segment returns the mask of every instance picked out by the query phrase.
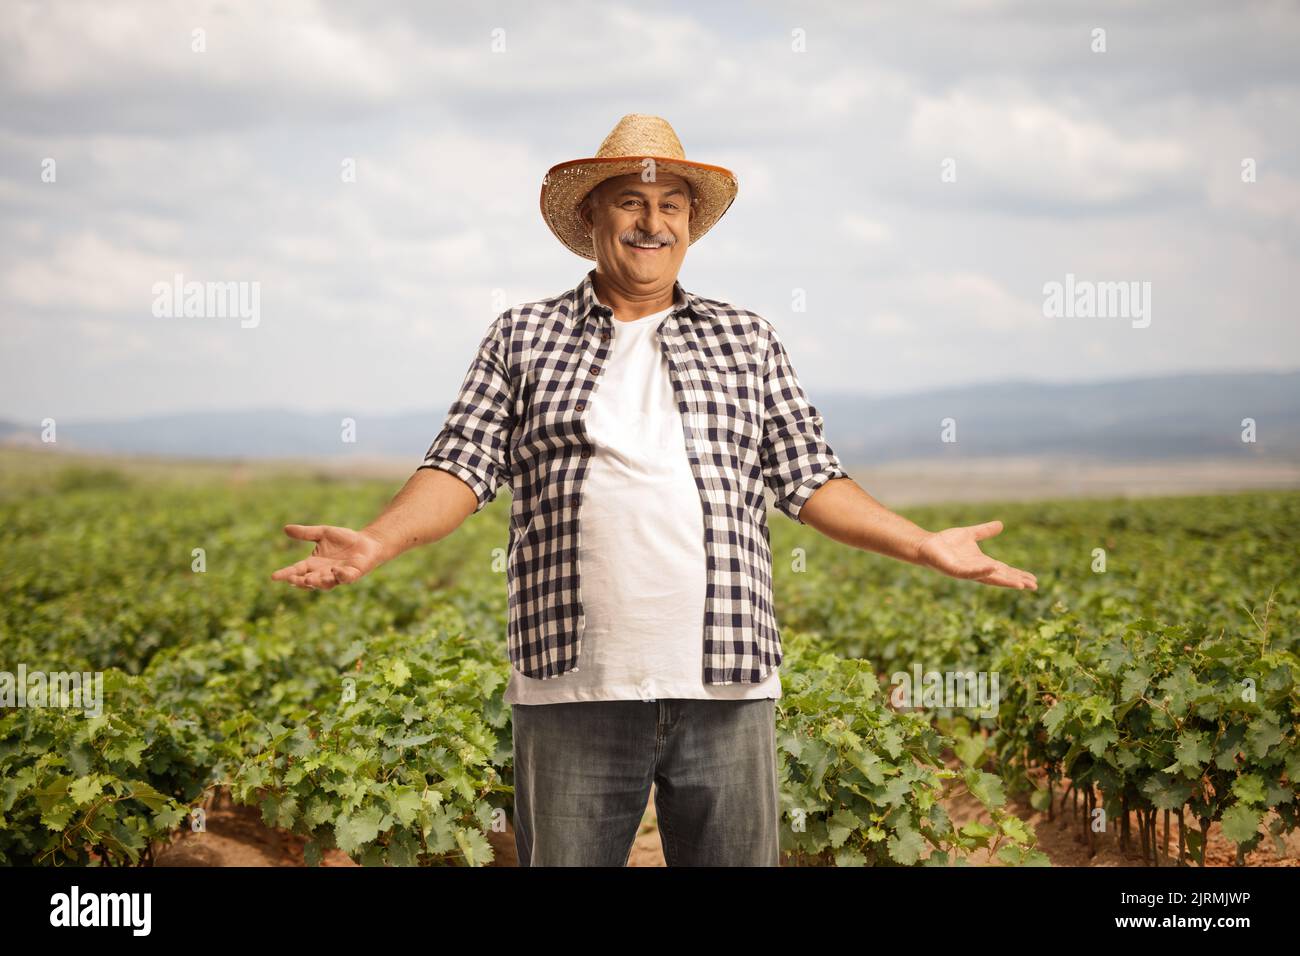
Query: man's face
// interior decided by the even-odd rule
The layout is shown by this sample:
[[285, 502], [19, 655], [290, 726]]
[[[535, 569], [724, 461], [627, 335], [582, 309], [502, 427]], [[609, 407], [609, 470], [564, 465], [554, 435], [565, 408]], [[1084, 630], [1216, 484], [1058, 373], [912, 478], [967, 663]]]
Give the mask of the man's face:
[[604, 181], [592, 192], [581, 214], [590, 229], [599, 267], [621, 286], [630, 289], [657, 289], [675, 282], [689, 244], [689, 225], [693, 212], [689, 185], [682, 177], [660, 172], [654, 182], [643, 182], [638, 172]]

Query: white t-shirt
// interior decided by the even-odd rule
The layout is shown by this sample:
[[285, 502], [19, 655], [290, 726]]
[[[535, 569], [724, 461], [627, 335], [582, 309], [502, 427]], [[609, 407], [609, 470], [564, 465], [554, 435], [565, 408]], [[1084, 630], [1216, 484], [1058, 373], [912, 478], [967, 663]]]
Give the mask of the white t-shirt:
[[579, 568], [585, 624], [576, 668], [547, 680], [528, 678], [512, 666], [504, 700], [511, 705], [584, 701], [673, 698], [751, 699], [782, 696], [777, 667], [758, 684], [706, 685], [703, 681], [703, 628], [707, 574], [703, 511], [689, 459], [666, 357], [661, 353], [657, 330], [672, 308], [632, 321], [612, 320], [611, 352], [588, 404], [586, 426], [593, 448], [579, 514]]

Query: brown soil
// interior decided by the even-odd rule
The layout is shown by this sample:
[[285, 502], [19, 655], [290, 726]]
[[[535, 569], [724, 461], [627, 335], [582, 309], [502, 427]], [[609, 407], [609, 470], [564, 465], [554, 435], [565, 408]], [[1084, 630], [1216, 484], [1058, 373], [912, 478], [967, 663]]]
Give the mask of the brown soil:
[[[305, 867], [303, 837], [284, 830], [266, 827], [256, 807], [231, 805], [223, 793], [208, 808], [205, 832], [181, 831], [171, 844], [156, 850], [156, 866], [191, 867], [251, 866], [256, 867]], [[655, 818], [652, 789], [651, 799], [629, 856], [628, 866], [665, 866]], [[486, 834], [494, 852], [493, 866], [518, 866], [513, 827], [507, 822], [506, 831]], [[323, 852], [321, 866], [358, 866], [347, 855], [336, 849]]]
[[[1111, 819], [1107, 832], [1094, 834], [1094, 851], [1091, 855], [1080, 822], [1074, 817], [1069, 801], [1062, 810], [1062, 796], [1069, 783], [1068, 779], [1056, 787], [1054, 819], [1030, 806], [1026, 794], [1010, 797], [1006, 808], [1031, 825], [1037, 835], [1037, 848], [1057, 867], [1115, 867], [1143, 865], [1135, 814], [1131, 816], [1130, 847], [1126, 853], [1119, 847], [1119, 821]], [[1271, 837], [1266, 836], [1255, 850], [1245, 856], [1246, 866], [1300, 867], [1300, 830], [1284, 837], [1285, 857], [1278, 854]], [[979, 802], [964, 791], [942, 802], [956, 827], [973, 820], [991, 824], [991, 819]], [[1218, 823], [1210, 826], [1205, 863], [1207, 867], [1234, 866], [1236, 859], [1236, 845], [1223, 836]], [[1175, 866], [1179, 846], [1178, 819], [1171, 813], [1168, 849], [1160, 849], [1160, 866]], [[976, 865], [1004, 865], [989, 852], [979, 852], [970, 861]], [[1164, 819], [1161, 813], [1157, 820], [1157, 848], [1164, 838]], [[1187, 829], [1199, 831], [1199, 826], [1189, 820]], [[959, 766], [954, 757], [950, 766]]]
[[[230, 805], [222, 800], [208, 812], [206, 832], [183, 831], [172, 844], [157, 852], [157, 866], [304, 866], [303, 837], [264, 825], [257, 808]], [[1118, 848], [1118, 824], [1112, 820], [1110, 832], [1096, 835], [1096, 849], [1092, 857], [1068, 806], [1062, 814], [1059, 787], [1055, 820], [1029, 806], [1025, 798], [1013, 798], [1007, 807], [1035, 829], [1039, 848], [1054, 866], [1090, 867], [1142, 866], [1136, 846], [1126, 854]], [[665, 863], [656, 822], [652, 794], [628, 859], [628, 867], [664, 867]], [[1300, 831], [1286, 837], [1287, 856], [1279, 856], [1271, 839], [1267, 838], [1245, 858], [1248, 866], [1300, 866]], [[982, 806], [969, 794], [961, 792], [943, 802], [956, 827], [973, 820], [991, 823]], [[1211, 826], [1206, 865], [1215, 867], [1235, 865], [1236, 847], [1222, 835], [1217, 823]], [[508, 823], [505, 831], [487, 833], [495, 855], [493, 866], [518, 866], [512, 826]], [[347, 855], [335, 849], [324, 852], [322, 866], [357, 866]], [[1177, 818], [1172, 817], [1169, 853], [1162, 855], [1161, 865], [1173, 865], [1178, 846]], [[974, 865], [1002, 865], [993, 854], [982, 850], [970, 858]], [[1163, 837], [1163, 816], [1158, 823], [1158, 837]], [[1138, 838], [1135, 829], [1131, 837], [1136, 845]]]
[[[305, 867], [304, 850], [306, 841], [302, 836], [264, 825], [257, 807], [231, 805], [225, 795], [220, 793], [207, 810], [205, 832], [182, 830], [171, 844], [157, 851], [155, 865], [177, 867], [240, 866], [245, 867]], [[347, 855], [335, 848], [322, 853], [322, 866], [357, 866]]]

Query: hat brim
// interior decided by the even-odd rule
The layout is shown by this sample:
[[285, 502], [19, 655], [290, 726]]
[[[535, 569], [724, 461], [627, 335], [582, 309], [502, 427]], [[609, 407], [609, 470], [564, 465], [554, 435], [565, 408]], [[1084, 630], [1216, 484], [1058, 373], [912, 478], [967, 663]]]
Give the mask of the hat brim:
[[578, 214], [581, 202], [594, 187], [605, 180], [630, 173], [642, 173], [644, 159], [653, 158], [656, 171], [676, 174], [690, 183], [697, 202], [689, 231], [689, 244], [697, 241], [722, 217], [734, 200], [738, 190], [737, 179], [732, 172], [722, 167], [679, 159], [640, 155], [636, 156], [580, 159], [559, 164], [551, 168], [544, 179], [540, 197], [541, 212], [549, 228], [564, 245], [582, 258], [596, 260], [592, 240]]

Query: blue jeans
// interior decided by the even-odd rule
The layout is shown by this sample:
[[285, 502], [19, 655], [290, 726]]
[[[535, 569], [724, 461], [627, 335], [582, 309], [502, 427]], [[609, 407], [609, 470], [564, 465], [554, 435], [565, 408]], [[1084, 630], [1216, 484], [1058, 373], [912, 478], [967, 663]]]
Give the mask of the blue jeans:
[[679, 699], [601, 701], [512, 706], [515, 797], [514, 829], [520, 866], [625, 866], [648, 800], [652, 782], [664, 856], [669, 866], [776, 866], [779, 851], [774, 699], [745, 700]]

